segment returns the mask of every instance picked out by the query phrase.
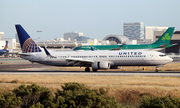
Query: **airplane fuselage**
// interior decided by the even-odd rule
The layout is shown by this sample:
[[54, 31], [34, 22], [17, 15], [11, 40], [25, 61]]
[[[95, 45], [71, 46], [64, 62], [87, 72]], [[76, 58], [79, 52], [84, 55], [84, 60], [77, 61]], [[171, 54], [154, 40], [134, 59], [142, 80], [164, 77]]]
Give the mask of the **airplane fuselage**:
[[[74, 51], [77, 50], [91, 50], [91, 46], [94, 50], [110, 50], [115, 49], [121, 46], [122, 45], [90, 45], [86, 46], [80, 46], [73, 49]], [[123, 45], [123, 47], [121, 49], [125, 50], [123, 49], [130, 49], [128, 50], [132, 49], [130, 50], [135, 49], [152, 49], [161, 48], [161, 45], [159, 44], [146, 44], [142, 45]], [[166, 48], [173, 46], [174, 45], [170, 44], [165, 47]]]
[[[59, 66], [72, 66], [75, 64], [68, 64], [68, 63], [67, 59], [86, 60], [91, 60], [96, 62], [103, 61], [108, 61], [111, 65], [112, 66], [153, 66], [162, 65], [171, 62], [172, 60], [170, 57], [166, 56], [162, 53], [153, 51], [149, 51], [133, 50], [123, 50], [121, 51], [69, 51], [51, 52], [51, 55], [55, 56], [58, 58], [49, 57], [44, 53], [46, 52], [38, 52], [30, 53], [29, 52], [30, 56], [25, 56], [21, 55], [21, 57], [30, 61], [48, 65]], [[85, 67], [88, 64], [84, 65]], [[77, 65], [75, 66], [79, 66], [81, 65]], [[83, 64], [81, 64], [82, 65], [83, 67]]]
[[93, 50], [91, 49], [96, 50], [112, 50], [127, 49], [146, 49], [150, 50], [148, 49], [153, 49], [157, 50], [157, 48], [167, 48], [173, 46], [173, 44], [170, 44], [171, 39], [174, 29], [174, 27], [169, 27], [162, 35], [157, 41], [151, 44], [147, 44], [135, 45], [122, 45], [124, 46], [120, 45], [92, 45], [80, 46], [73, 49], [74, 50]]
[[3, 49], [1, 50], [0, 51], [0, 55], [2, 55], [9, 52], [9, 50], [5, 50]]
[[[113, 48], [113, 51], [107, 50], [106, 49], [102, 50], [90, 51], [94, 49], [90, 46], [91, 50], [87, 51], [60, 51], [56, 52], [48, 51], [44, 46], [42, 50], [33, 40], [29, 35], [22, 27], [21, 25], [15, 25], [18, 35], [20, 42], [21, 48], [23, 53], [19, 54], [21, 57], [30, 61], [48, 65], [59, 66], [70, 66], [68, 67], [75, 66], [82, 66], [86, 67], [85, 70], [87, 72], [91, 71], [89, 67], [92, 67], [92, 69], [95, 73], [98, 69], [104, 69], [117, 68], [120, 66], [154, 66], [159, 67], [159, 65], [163, 65], [172, 61], [172, 59], [164, 54], [159, 52], [152, 51], [138, 50], [114, 50]], [[155, 43], [159, 43], [164, 47], [168, 45], [169, 45], [172, 34], [174, 27], [170, 27]], [[122, 48], [122, 46], [118, 47], [120, 48], [114, 48], [117, 49]], [[158, 72], [157, 68], [155, 72]], [[141, 47], [144, 45], [140, 46]], [[135, 47], [137, 46], [132, 46]]]

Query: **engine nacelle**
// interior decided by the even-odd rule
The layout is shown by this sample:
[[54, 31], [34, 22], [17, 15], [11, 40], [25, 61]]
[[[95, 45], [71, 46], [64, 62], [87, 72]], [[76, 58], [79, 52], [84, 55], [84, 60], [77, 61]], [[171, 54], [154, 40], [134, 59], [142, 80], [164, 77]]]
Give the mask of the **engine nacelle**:
[[110, 69], [121, 69], [123, 67], [121, 66], [111, 66]]
[[91, 66], [93, 70], [102, 69], [110, 69], [111, 63], [107, 61], [99, 61], [101, 62], [96, 62], [91, 65]]

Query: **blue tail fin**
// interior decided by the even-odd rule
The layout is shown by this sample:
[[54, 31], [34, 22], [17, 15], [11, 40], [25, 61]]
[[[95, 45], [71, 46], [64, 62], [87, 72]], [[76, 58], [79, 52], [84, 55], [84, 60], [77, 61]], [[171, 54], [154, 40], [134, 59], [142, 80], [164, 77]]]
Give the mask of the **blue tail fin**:
[[6, 46], [5, 44], [4, 50], [7, 50], [8, 46], [8, 41], [6, 41]]
[[28, 34], [23, 28], [21, 25], [15, 25], [16, 29], [19, 39], [21, 47], [23, 53], [34, 52], [41, 52], [41, 50], [38, 46]]

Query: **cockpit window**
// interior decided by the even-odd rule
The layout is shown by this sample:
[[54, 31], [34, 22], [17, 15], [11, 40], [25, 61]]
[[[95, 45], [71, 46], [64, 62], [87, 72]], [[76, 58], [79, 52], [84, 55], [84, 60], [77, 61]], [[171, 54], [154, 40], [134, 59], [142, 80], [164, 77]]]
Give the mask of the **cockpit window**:
[[167, 55], [165, 55], [161, 54], [158, 56], [163, 57]]

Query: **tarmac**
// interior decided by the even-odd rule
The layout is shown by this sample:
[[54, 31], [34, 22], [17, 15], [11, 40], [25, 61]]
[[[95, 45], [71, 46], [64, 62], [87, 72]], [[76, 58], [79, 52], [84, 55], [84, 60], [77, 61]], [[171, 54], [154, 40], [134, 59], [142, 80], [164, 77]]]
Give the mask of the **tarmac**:
[[[36, 63], [32, 63], [27, 60], [26, 60], [19, 58], [0, 58], [0, 74], [10, 74], [14, 75], [17, 74], [28, 75], [32, 74], [49, 75], [101, 75], [99, 76], [104, 75], [102, 76], [107, 75], [116, 76], [120, 75], [123, 76], [133, 75], [146, 76], [171, 76], [180, 77], [180, 71], [162, 71], [157, 73], [153, 71], [129, 71], [131, 72], [124, 71], [114, 71], [108, 70], [104, 71], [92, 72], [84, 72], [84, 70], [74, 70], [70, 68], [68, 68], [69, 70], [62, 70], [58, 67], [53, 66], [49, 66], [41, 64]], [[178, 62], [173, 62], [176, 63], [180, 63]]]

